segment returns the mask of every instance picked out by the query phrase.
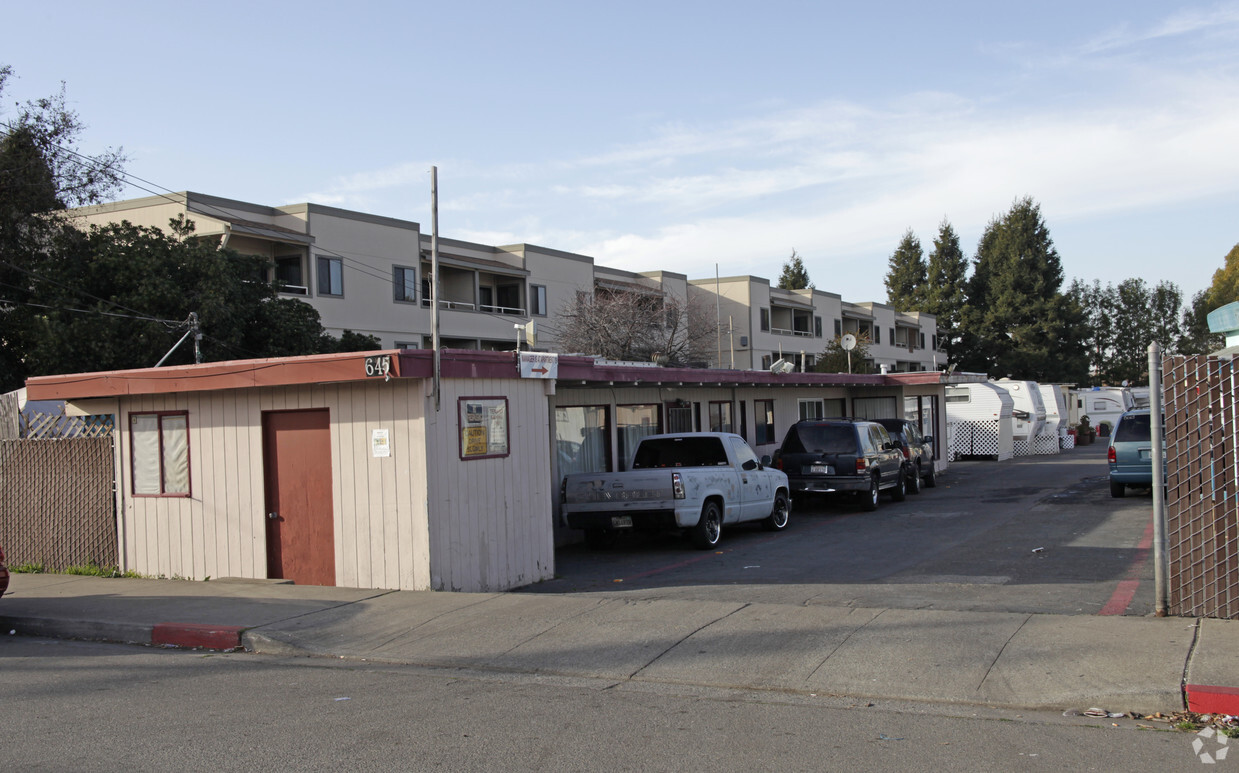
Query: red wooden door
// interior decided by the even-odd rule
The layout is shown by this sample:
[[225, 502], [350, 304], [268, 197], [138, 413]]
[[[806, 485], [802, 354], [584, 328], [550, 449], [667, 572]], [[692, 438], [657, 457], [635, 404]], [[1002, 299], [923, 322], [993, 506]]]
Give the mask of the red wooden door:
[[336, 585], [332, 497], [329, 411], [321, 410], [263, 412], [264, 467], [266, 478], [268, 578], [292, 579], [296, 584], [318, 585]]

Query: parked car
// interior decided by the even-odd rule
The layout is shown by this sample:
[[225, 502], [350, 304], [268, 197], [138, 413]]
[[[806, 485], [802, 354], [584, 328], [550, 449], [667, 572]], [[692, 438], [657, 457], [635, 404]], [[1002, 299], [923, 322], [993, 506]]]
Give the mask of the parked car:
[[0, 548], [0, 597], [7, 591], [7, 589], [9, 582], [9, 573], [5, 562], [5, 558], [3, 548]]
[[562, 480], [560, 496], [562, 517], [568, 528], [583, 529], [587, 545], [597, 548], [608, 546], [619, 532], [638, 530], [680, 529], [688, 533], [697, 549], [710, 549], [718, 544], [723, 526], [758, 520], [766, 530], [779, 531], [786, 527], [792, 506], [786, 474], [770, 466], [769, 456], [760, 459], [741, 436], [730, 433], [686, 433], [647, 436], [639, 441], [629, 471], [567, 474]]
[[922, 479], [925, 487], [936, 487], [936, 477], [934, 463], [933, 436], [922, 436], [919, 428], [914, 421], [903, 419], [882, 418], [873, 420], [886, 428], [892, 439], [900, 448], [904, 456], [906, 466], [907, 492], [915, 494], [920, 492]]
[[903, 455], [884, 427], [874, 421], [842, 418], [802, 420], [791, 426], [774, 458], [774, 466], [786, 472], [792, 491], [813, 494], [851, 493], [860, 497], [864, 511], [871, 511], [877, 508], [881, 491], [888, 491], [894, 501], [903, 501], [906, 493], [905, 461]]
[[1118, 498], [1125, 496], [1127, 486], [1152, 487], [1152, 465], [1151, 418], [1149, 409], [1134, 409], [1126, 412], [1120, 416], [1109, 443], [1108, 454], [1109, 479], [1111, 496]]

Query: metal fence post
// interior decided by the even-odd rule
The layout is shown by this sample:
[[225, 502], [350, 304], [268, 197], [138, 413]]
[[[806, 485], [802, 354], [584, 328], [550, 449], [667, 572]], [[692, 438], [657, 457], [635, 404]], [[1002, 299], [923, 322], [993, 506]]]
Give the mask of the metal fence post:
[[1167, 528], [1165, 502], [1164, 447], [1164, 431], [1162, 417], [1163, 412], [1161, 382], [1162, 354], [1160, 345], [1155, 341], [1148, 346], [1149, 383], [1150, 389], [1150, 420], [1153, 482], [1152, 491], [1154, 523], [1154, 538], [1153, 547], [1155, 570], [1155, 614], [1160, 618], [1168, 615], [1168, 603], [1166, 542]]

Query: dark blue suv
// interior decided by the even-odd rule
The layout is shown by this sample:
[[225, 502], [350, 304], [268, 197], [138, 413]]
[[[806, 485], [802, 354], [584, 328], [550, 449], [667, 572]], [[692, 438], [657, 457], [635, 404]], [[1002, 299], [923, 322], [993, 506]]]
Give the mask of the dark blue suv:
[[793, 425], [787, 432], [780, 448], [774, 455], [774, 466], [786, 472], [791, 491], [804, 494], [852, 493], [860, 497], [863, 510], [870, 511], [877, 509], [880, 492], [888, 490], [895, 501], [902, 501], [906, 494], [905, 462], [902, 452], [883, 426], [871, 420], [830, 418], [802, 420]]

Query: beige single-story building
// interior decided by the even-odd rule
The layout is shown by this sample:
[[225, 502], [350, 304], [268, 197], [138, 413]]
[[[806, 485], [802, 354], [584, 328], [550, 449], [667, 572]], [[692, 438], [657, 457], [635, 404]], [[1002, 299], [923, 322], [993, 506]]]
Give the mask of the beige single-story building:
[[499, 591], [552, 577], [555, 547], [577, 536], [556, 527], [558, 482], [568, 472], [624, 469], [636, 439], [658, 431], [724, 430], [742, 433], [760, 454], [772, 453], [790, 424], [802, 417], [841, 415], [906, 417], [921, 421], [924, 434], [946, 438], [942, 372], [859, 375], [668, 368], [552, 354], [447, 350], [394, 350], [37, 377], [27, 381], [30, 400], [64, 400], [72, 413], [115, 415], [117, 527], [122, 568], [145, 574], [200, 580], [219, 577], [286, 578], [299, 583], [377, 588]]

